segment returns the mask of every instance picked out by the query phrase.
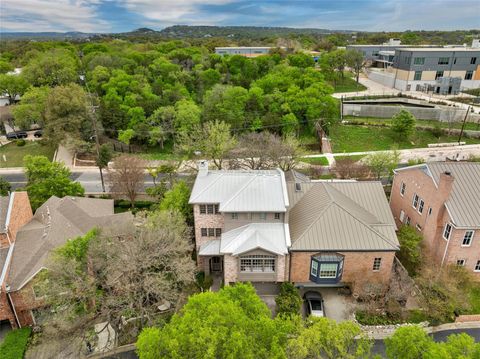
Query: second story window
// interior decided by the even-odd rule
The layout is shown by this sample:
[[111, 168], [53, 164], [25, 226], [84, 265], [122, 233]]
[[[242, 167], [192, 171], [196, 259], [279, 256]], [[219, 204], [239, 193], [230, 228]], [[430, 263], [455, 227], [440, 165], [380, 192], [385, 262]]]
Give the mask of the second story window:
[[280, 218], [280, 213], [275, 213], [274, 218], [277, 220], [281, 219]]
[[451, 235], [452, 227], [453, 226], [449, 223], [446, 223], [445, 228], [444, 226], [443, 238], [447, 240], [449, 240]]
[[208, 236], [210, 237], [214, 237], [215, 235], [215, 228], [208, 228]]
[[201, 236], [204, 237], [208, 236], [208, 232], [207, 228], [201, 228]]
[[220, 228], [216, 228], [215, 231], [215, 237], [221, 237], [222, 229]]
[[449, 58], [447, 57], [440, 57], [438, 61], [438, 64], [441, 65], [448, 65], [449, 63]]
[[425, 58], [423, 57], [415, 57], [414, 60], [414, 65], [424, 65], [425, 61]]
[[424, 200], [422, 199], [419, 200], [418, 212], [421, 214], [423, 213], [424, 205]]
[[465, 266], [465, 261], [466, 263], [465, 259], [460, 259], [456, 261], [456, 265], [459, 266]]
[[203, 205], [199, 205], [199, 213], [202, 214], [219, 214], [219, 205], [217, 204], [207, 204], [209, 205], [201, 204]]
[[380, 270], [382, 258], [378, 257], [374, 259], [373, 266], [373, 271], [378, 271]]
[[199, 205], [199, 210], [200, 214], [206, 214], [206, 205]]
[[213, 204], [209, 204], [208, 206], [207, 204], [207, 214], [214, 214], [214, 210], [215, 206]]
[[436, 71], [435, 80], [436, 80], [443, 77], [444, 76], [444, 72], [443, 70], [441, 71]]
[[262, 220], [266, 220], [267, 214], [265, 213], [259, 213], [259, 219]]
[[412, 206], [416, 209], [418, 205], [419, 197], [416, 193], [415, 193], [412, 200]]
[[400, 191], [401, 196], [404, 196], [406, 189], [406, 185], [403, 181], [401, 184]]
[[472, 230], [467, 230], [464, 235], [463, 241], [462, 242], [462, 246], [469, 246], [471, 245], [474, 234], [474, 231]]
[[231, 213], [231, 219], [236, 220], [238, 220], [238, 213]]
[[473, 71], [471, 70], [468, 71], [467, 70], [464, 78], [466, 80], [471, 80], [473, 77]]
[[476, 64], [477, 57], [476, 59], [476, 57], [472, 57], [470, 63], [471, 64]]
[[411, 221], [410, 217], [408, 216], [407, 215], [405, 222], [406, 225], [410, 225]]
[[480, 272], [480, 260], [478, 260], [475, 266], [474, 271], [478, 272], [479, 270]]

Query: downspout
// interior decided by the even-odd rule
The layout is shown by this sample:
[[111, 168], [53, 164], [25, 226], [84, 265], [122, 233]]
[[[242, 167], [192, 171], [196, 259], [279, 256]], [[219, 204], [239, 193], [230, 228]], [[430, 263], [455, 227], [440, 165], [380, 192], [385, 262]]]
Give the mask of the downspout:
[[291, 276], [292, 260], [292, 253], [293, 252], [289, 251], [289, 266], [288, 277], [288, 281], [291, 282]]
[[22, 327], [19, 320], [17, 313], [9, 292], [9, 286], [7, 286], [6, 289], [7, 300], [9, 304], [10, 308], [14, 314], [15, 320], [17, 325], [19, 329]]
[[[447, 241], [447, 242], [444, 253], [442, 259], [441, 264], [441, 266], [442, 268], [445, 260], [449, 245], [450, 241], [450, 237]], [[453, 225], [452, 228], [453, 230]], [[451, 233], [450, 236], [451, 238]]]

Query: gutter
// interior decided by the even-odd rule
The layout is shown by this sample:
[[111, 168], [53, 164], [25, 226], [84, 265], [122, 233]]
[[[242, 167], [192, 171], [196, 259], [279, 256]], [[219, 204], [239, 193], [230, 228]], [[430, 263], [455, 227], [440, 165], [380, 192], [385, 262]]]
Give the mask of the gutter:
[[9, 304], [10, 308], [14, 314], [15, 320], [17, 325], [19, 329], [22, 328], [14, 305], [9, 291], [10, 287], [8, 285], [6, 289], [7, 289], [6, 296], [7, 294], [7, 300]]

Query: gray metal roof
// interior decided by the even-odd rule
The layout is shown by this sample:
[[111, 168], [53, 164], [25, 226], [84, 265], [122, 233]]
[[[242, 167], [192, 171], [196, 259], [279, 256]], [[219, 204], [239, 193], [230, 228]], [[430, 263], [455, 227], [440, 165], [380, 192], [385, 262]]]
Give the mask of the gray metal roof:
[[120, 232], [126, 224], [133, 220], [131, 213], [113, 214], [113, 200], [98, 199], [75, 197], [68, 197], [60, 198], [53, 196], [36, 211], [31, 221], [22, 227], [17, 233], [14, 250], [7, 281], [13, 291], [19, 289], [24, 285], [40, 270], [45, 267], [49, 253], [69, 240], [85, 234], [94, 227], [107, 228]]
[[288, 205], [288, 197], [286, 190], [284, 176], [283, 172], [279, 170], [245, 171], [214, 171], [210, 170], [205, 174], [199, 174], [196, 179], [189, 202], [190, 204], [218, 203], [220, 212], [285, 212]]
[[288, 231], [285, 224], [281, 223], [252, 223], [229, 231], [222, 234], [220, 245], [220, 254], [228, 253], [234, 255], [238, 255], [257, 249], [261, 249], [278, 254], [283, 255], [288, 253]]
[[301, 191], [296, 191], [293, 183], [288, 186], [290, 198], [293, 207], [289, 212], [289, 222], [292, 245], [291, 250], [304, 250], [313, 251], [330, 250], [334, 251], [369, 250], [398, 250], [399, 244], [395, 234], [395, 223], [386, 199], [381, 182], [312, 182], [302, 184]]
[[216, 240], [211, 240], [201, 245], [199, 250], [198, 255], [205, 256], [220, 255], [220, 242], [222, 242], [218, 239]]
[[454, 179], [451, 193], [449, 198], [445, 203], [455, 225], [461, 227], [480, 227], [480, 163], [470, 162], [432, 162], [425, 165], [428, 170], [426, 173], [431, 175], [437, 187], [440, 179], [440, 174], [449, 171]]
[[4, 196], [0, 197], [0, 233], [5, 233], [6, 231], [6, 221], [9, 204], [9, 196]]

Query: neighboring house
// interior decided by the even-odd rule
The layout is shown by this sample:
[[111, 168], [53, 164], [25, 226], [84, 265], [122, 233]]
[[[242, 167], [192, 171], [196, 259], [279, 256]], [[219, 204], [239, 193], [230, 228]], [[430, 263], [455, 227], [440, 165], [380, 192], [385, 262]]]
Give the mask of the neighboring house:
[[302, 287], [337, 286], [351, 285], [356, 288], [366, 281], [383, 284], [389, 280], [395, 252], [399, 248], [395, 233], [396, 227], [380, 182], [333, 182], [311, 181], [305, 176], [293, 171], [284, 174], [281, 170], [235, 171], [210, 171], [207, 163], [202, 162], [190, 199], [194, 209], [196, 246], [198, 267], [203, 271], [221, 276], [226, 284], [238, 281], [265, 282], [278, 282], [291, 281]]
[[92, 229], [97, 227], [101, 229], [107, 228], [115, 233], [122, 233], [125, 225], [132, 221], [131, 213], [114, 214], [113, 200], [85, 198], [79, 197], [68, 197], [60, 198], [53, 196], [38, 209], [32, 219], [17, 232], [13, 253], [11, 257], [6, 282], [7, 295], [9, 299], [9, 311], [7, 316], [0, 319], [9, 319], [13, 327], [20, 327], [28, 325], [38, 325], [41, 320], [37, 315], [36, 310], [44, 305], [44, 297], [35, 292], [33, 279], [41, 271], [46, 268], [48, 256], [55, 249], [63, 245], [69, 240], [84, 235]]
[[9, 267], [13, 252], [18, 230], [25, 224], [29, 222], [33, 216], [27, 192], [13, 192], [8, 196], [0, 197], [0, 321], [14, 322], [11, 316], [11, 311], [6, 292], [6, 283]]
[[398, 225], [405, 224], [414, 227], [423, 235], [426, 246], [434, 258], [442, 265], [449, 263], [464, 266], [480, 280], [480, 163], [466, 162], [437, 162], [396, 169], [390, 199], [390, 205], [396, 221]]

